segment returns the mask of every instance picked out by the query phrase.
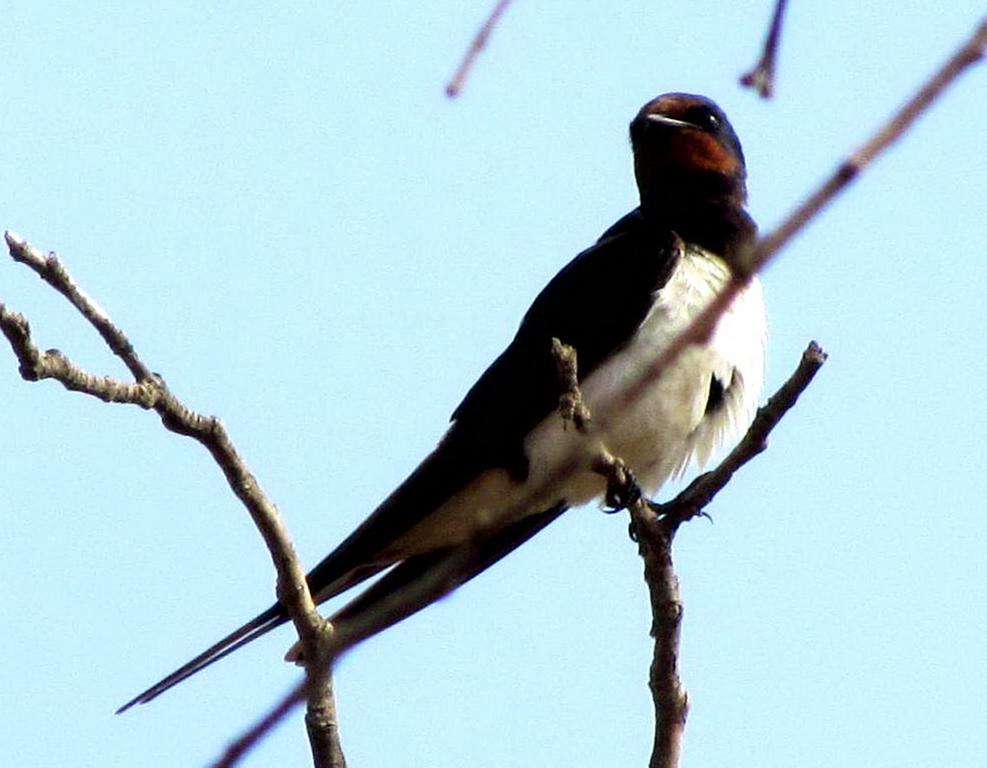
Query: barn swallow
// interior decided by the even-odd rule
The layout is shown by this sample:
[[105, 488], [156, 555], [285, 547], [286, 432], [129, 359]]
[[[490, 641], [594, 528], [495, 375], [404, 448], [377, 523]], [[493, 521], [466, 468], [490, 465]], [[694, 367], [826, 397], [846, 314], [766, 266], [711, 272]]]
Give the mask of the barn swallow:
[[[629, 125], [640, 205], [604, 232], [597, 242], [566, 265], [536, 297], [507, 348], [484, 372], [452, 414], [451, 425], [436, 448], [366, 520], [307, 575], [315, 602], [322, 603], [386, 570], [379, 580], [329, 619], [338, 626], [386, 595], [392, 597], [448, 558], [468, 552], [465, 582], [524, 542], [569, 508], [603, 496], [607, 481], [592, 468], [602, 449], [622, 458], [645, 493], [654, 494], [661, 484], [693, 463], [701, 467], [723, 442], [737, 437], [752, 421], [764, 376], [765, 313], [760, 284], [754, 279], [732, 304], [705, 345], [690, 347], [631, 401], [625, 394], [728, 280], [730, 257], [753, 242], [757, 228], [746, 211], [746, 169], [740, 142], [722, 110], [706, 97], [671, 92], [647, 102]], [[120, 708], [146, 702], [224, 656], [289, 620], [283, 608], [276, 603]], [[551, 345], [554, 336], [577, 350], [581, 392], [597, 427], [587, 435], [566, 426], [557, 411], [561, 387]]]

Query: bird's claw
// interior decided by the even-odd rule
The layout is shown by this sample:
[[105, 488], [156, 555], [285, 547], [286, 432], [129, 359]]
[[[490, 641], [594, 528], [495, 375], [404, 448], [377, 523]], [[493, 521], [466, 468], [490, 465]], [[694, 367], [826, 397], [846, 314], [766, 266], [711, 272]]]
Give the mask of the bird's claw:
[[[608, 481], [605, 497], [605, 502], [607, 506], [603, 511], [607, 514], [614, 514], [630, 507], [643, 498], [643, 492], [630, 469], [622, 467], [622, 478], [612, 476]], [[651, 504], [646, 498], [647, 503]]]

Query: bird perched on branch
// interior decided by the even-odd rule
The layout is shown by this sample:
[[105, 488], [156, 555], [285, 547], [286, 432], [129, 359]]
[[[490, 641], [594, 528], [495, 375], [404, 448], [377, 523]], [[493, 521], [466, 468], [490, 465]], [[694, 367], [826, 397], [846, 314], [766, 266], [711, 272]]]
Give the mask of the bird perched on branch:
[[[330, 617], [337, 627], [386, 598], [398, 602], [428, 572], [457, 556], [462, 562], [458, 584], [468, 580], [533, 536], [567, 509], [603, 496], [608, 482], [594, 468], [602, 451], [621, 458], [648, 495], [691, 463], [702, 465], [724, 441], [736, 438], [752, 421], [763, 382], [765, 315], [760, 285], [754, 278], [729, 306], [706, 344], [688, 347], [656, 376], [652, 366], [665, 348], [706, 306], [729, 278], [731, 262], [754, 241], [756, 226], [746, 212], [745, 163], [740, 143], [725, 115], [712, 101], [700, 96], [671, 92], [646, 103], [629, 125], [640, 204], [564, 267], [537, 296], [510, 344], [481, 376], [452, 414], [452, 424], [437, 447], [361, 525], [307, 575], [315, 602], [322, 603], [381, 573], [381, 579]], [[149, 700], [215, 661], [289, 620], [285, 610], [277, 603], [121, 707], [121, 711]], [[561, 390], [552, 341], [554, 337], [577, 350], [579, 388], [592, 416], [591, 430], [567, 429], [557, 410]], [[404, 605], [398, 619], [424, 606]]]

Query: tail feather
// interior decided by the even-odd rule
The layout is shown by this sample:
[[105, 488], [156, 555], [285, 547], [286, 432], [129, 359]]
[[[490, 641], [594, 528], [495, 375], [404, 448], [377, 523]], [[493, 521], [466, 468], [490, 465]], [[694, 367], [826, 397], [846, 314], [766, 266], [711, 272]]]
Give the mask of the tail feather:
[[251, 620], [217, 642], [188, 662], [126, 703], [117, 710], [115, 714], [121, 714], [137, 704], [144, 704], [154, 699], [162, 693], [236, 650], [288, 621], [280, 605], [275, 604]]
[[[316, 603], [322, 603], [387, 569], [391, 569], [369, 592], [344, 611], [342, 615], [360, 611], [391, 591], [399, 593], [433, 563], [438, 564], [448, 553], [447, 549], [416, 554], [412, 551], [399, 554], [401, 538], [476, 476], [483, 467], [483, 452], [463, 442], [462, 435], [454, 427], [430, 456], [345, 540], [309, 572], [307, 579]], [[119, 708], [117, 714], [149, 701], [213, 663], [289, 620], [280, 605], [275, 604]], [[456, 583], [467, 581], [528, 538], [561, 512], [560, 505], [517, 525], [483, 543]], [[410, 603], [397, 611], [402, 617], [425, 606]]]

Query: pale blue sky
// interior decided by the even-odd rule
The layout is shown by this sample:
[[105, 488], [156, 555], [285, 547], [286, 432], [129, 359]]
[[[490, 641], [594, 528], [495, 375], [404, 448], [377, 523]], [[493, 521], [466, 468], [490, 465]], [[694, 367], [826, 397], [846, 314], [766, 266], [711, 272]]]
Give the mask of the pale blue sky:
[[[978, 1], [792, 4], [781, 54], [777, 100], [764, 103], [735, 83], [757, 56], [772, 4], [514, 1], [458, 101], [447, 101], [442, 89], [492, 0], [470, 2], [157, 5], [8, 2], [3, 15], [0, 225], [59, 255], [129, 334], [146, 360], [192, 408], [221, 415], [263, 485], [280, 505], [306, 563], [313, 564], [371, 510], [433, 445], [466, 388], [508, 341], [529, 301], [561, 266], [636, 202], [625, 127], [642, 102], [666, 90], [704, 92], [726, 109], [747, 152], [753, 215], [767, 229], [888, 115], [972, 29], [984, 10]], [[785, 379], [810, 337], [832, 358], [761, 457], [710, 508], [716, 524], [697, 521], [682, 530], [675, 548], [686, 607], [682, 665], [692, 702], [683, 765], [980, 768], [985, 760], [987, 566], [984, 468], [987, 211], [987, 68], [969, 73], [920, 124], [786, 251], [765, 276], [770, 316], [769, 387]], [[297, 678], [279, 659], [292, 638], [285, 629], [126, 717], [111, 714], [119, 704], [270, 602], [273, 573], [261, 541], [202, 448], [162, 430], [153, 415], [21, 381], [6, 346], [0, 352], [0, 433], [3, 437], [0, 557], [0, 753], [5, 764], [24, 766], [202, 766]], [[576, 509], [472, 585], [344, 658], [337, 675], [343, 744], [353, 766], [644, 766], [652, 734], [647, 597], [625, 518]], [[30, 316], [39, 345], [59, 348], [94, 371], [123, 375], [96, 337], [53, 291], [11, 262], [0, 262], [0, 299]], [[300, 714], [276, 732], [246, 765], [307, 764]]]

